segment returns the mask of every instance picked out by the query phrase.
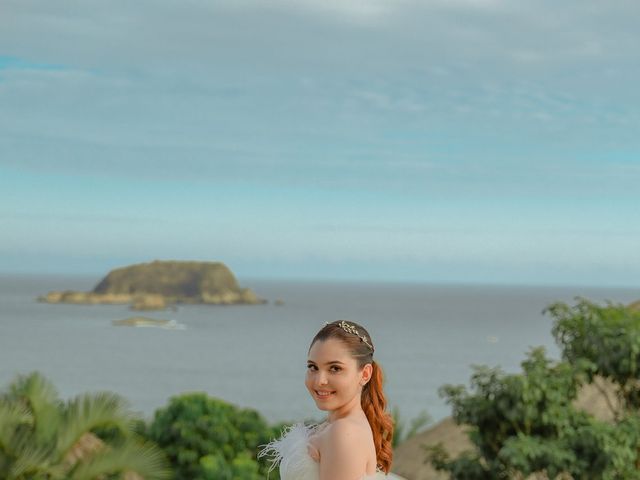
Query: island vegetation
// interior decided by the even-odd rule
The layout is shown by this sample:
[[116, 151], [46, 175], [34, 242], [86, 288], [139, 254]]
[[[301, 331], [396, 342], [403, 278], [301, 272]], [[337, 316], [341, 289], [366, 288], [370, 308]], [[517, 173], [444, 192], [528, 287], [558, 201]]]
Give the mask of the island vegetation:
[[198, 304], [227, 305], [246, 304], [253, 305], [267, 303], [248, 288], [241, 288], [234, 275], [226, 265], [220, 262], [166, 261], [156, 261], [119, 268], [111, 271], [90, 292], [74, 291], [52, 291], [37, 300], [49, 303], [93, 304], [129, 304], [133, 310], [160, 310], [175, 304]]

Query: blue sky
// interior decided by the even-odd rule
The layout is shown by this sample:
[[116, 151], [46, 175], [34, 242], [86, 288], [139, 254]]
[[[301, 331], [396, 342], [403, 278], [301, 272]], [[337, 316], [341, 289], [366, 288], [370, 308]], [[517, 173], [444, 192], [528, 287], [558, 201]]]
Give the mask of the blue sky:
[[640, 35], [636, 27], [640, 6], [637, 2], [457, 0], [283, 0], [86, 2], [4, 1], [0, 34], [0, 272], [89, 273], [99, 275], [116, 266], [155, 259], [224, 260], [239, 276], [478, 283], [640, 285]]

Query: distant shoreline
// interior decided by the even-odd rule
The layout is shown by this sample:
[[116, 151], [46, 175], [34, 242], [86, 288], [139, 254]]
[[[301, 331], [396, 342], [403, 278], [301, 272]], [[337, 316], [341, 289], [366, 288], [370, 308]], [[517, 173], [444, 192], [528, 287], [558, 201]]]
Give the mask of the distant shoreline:
[[[256, 282], [291, 284], [296, 283], [325, 285], [329, 284], [362, 285], [370, 285], [374, 286], [387, 285], [408, 286], [478, 288], [537, 289], [578, 289], [635, 290], [640, 298], [640, 285], [613, 285], [536, 283], [469, 282], [414, 280], [389, 280], [345, 278], [338, 278], [332, 279], [320, 277], [316, 278], [304, 277], [275, 276], [271, 277], [263, 276], [250, 276], [238, 275], [244, 282], [252, 284]], [[59, 279], [70, 279], [83, 280], [92, 285], [97, 284], [103, 272], [90, 273], [48, 272], [41, 273], [0, 271], [0, 279], [15, 279], [19, 278], [30, 279], [42, 279], [46, 278]]]

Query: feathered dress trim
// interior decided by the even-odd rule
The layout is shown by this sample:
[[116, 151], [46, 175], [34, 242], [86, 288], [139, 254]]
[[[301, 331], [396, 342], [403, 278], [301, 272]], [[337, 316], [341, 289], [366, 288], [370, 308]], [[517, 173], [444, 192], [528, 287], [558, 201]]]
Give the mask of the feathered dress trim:
[[[308, 451], [309, 439], [318, 429], [319, 425], [312, 425], [308, 426], [302, 423], [296, 423], [283, 429], [281, 437], [264, 445], [258, 454], [258, 458], [267, 457], [271, 460], [270, 472], [279, 466], [281, 480], [319, 480], [320, 476], [319, 464], [311, 458]], [[401, 477], [392, 474], [386, 475], [381, 471], [375, 474], [362, 477], [362, 480], [402, 480]]]
[[258, 458], [265, 457], [269, 457], [271, 461], [270, 472], [279, 465], [281, 480], [318, 480], [319, 476], [319, 465], [309, 455], [308, 450], [309, 438], [317, 430], [317, 425], [306, 426], [304, 423], [297, 423], [284, 428], [281, 438], [273, 440], [264, 446], [259, 453]]

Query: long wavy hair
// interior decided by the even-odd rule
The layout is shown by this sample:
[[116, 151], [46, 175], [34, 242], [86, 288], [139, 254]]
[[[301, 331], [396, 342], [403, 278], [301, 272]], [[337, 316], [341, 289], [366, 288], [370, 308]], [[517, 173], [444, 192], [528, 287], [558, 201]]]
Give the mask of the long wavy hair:
[[[366, 329], [355, 322], [338, 320], [327, 324], [316, 334], [311, 343], [310, 348], [318, 341], [323, 341], [333, 337], [344, 343], [358, 363], [358, 368], [362, 369], [367, 363], [372, 365], [372, 375], [369, 381], [363, 388], [361, 398], [361, 406], [369, 422], [373, 435], [378, 467], [386, 473], [390, 470], [393, 456], [392, 441], [394, 425], [392, 417], [386, 410], [386, 400], [383, 389], [383, 373], [380, 365], [373, 360], [374, 347], [370, 336]], [[345, 323], [352, 332], [347, 331], [341, 325], [341, 321]], [[354, 328], [358, 333], [352, 333]]]

